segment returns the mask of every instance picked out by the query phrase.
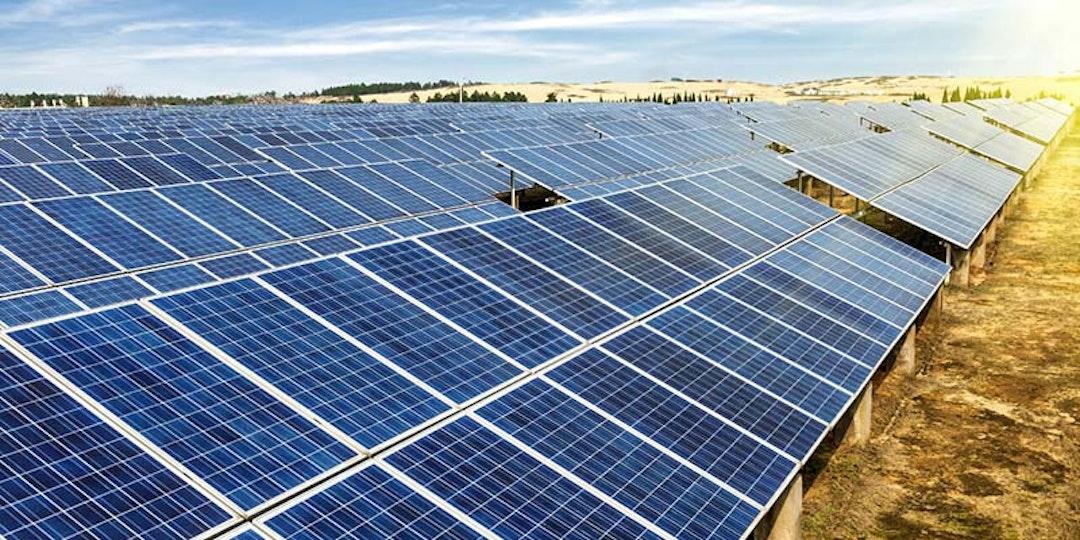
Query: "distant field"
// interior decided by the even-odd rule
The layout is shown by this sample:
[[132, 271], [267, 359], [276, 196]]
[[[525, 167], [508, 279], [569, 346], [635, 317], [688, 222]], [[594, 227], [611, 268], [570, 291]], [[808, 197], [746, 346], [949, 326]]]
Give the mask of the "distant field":
[[[1080, 75], [1053, 77], [994, 78], [990, 77], [966, 78], [910, 76], [884, 76], [843, 78], [824, 81], [808, 81], [778, 85], [741, 81], [662, 81], [639, 83], [607, 82], [585, 83], [556, 83], [540, 82], [474, 85], [466, 87], [466, 92], [478, 91], [503, 93], [509, 91], [525, 93], [531, 103], [543, 102], [549, 93], [555, 92], [559, 100], [580, 102], [619, 101], [625, 98], [647, 97], [657, 93], [667, 96], [688, 93], [723, 98], [727, 96], [744, 97], [753, 94], [756, 99], [784, 102], [799, 99], [807, 99], [813, 96], [791, 95], [812, 88], [828, 91], [846, 92], [845, 96], [827, 96], [823, 98], [841, 100], [902, 101], [910, 98], [915, 91], [925, 93], [934, 101], [938, 101], [945, 88], [977, 86], [987, 89], [1002, 87], [1011, 90], [1014, 99], [1021, 100], [1035, 96], [1041, 91], [1063, 94], [1072, 103], [1080, 103]], [[407, 103], [412, 92], [362, 96], [365, 102], [375, 99], [381, 103]], [[422, 101], [437, 92], [446, 93], [454, 89], [416, 92]], [[320, 98], [313, 101], [340, 101], [349, 98]]]

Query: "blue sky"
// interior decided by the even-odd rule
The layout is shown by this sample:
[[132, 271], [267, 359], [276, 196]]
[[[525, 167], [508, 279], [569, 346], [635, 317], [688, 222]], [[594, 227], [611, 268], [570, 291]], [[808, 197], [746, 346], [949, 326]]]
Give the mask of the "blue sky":
[[569, 82], [642, 81], [674, 77], [734, 79], [781, 82], [859, 75], [924, 74], [990, 76], [1052, 73], [1080, 68], [1080, 39], [1075, 37], [1078, 0], [917, 0], [906, 2], [844, 0], [813, 2], [793, 0], [747, 1], [631, 1], [595, 0], [543, 2], [473, 1], [420, 2], [410, 1], [155, 0], [0, 0], [0, 91], [98, 92], [115, 83], [131, 93], [202, 95], [270, 90], [302, 91], [351, 82], [452, 79], [500, 82], [559, 81]]

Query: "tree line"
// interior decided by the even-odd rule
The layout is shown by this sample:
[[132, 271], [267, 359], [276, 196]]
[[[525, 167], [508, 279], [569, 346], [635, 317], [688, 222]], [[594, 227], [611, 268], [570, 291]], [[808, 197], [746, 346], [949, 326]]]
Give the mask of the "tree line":
[[[301, 95], [317, 97], [321, 96], [340, 97], [361, 96], [375, 94], [406, 92], [412, 92], [456, 87], [460, 84], [446, 79], [432, 82], [392, 82], [358, 83], [336, 86]], [[474, 82], [469, 82], [468, 85], [481, 84]]]
[[[527, 96], [524, 93], [512, 91], [508, 91], [504, 93], [486, 91], [482, 92], [475, 90], [471, 93], [465, 92], [462, 96], [462, 93], [457, 91], [444, 94], [437, 92], [427, 98], [426, 102], [433, 103], [447, 103], [468, 102], [472, 103], [477, 102], [528, 102]], [[420, 97], [415, 92], [410, 95], [409, 100], [412, 103], [420, 103]]]

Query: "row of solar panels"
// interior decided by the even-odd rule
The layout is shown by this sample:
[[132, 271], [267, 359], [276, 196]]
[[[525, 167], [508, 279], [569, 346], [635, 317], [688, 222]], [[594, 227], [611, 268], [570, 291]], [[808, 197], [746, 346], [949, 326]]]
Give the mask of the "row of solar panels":
[[219, 532], [255, 515], [260, 528], [285, 537], [356, 538], [402, 534], [420, 537], [737, 538], [746, 536], [940, 286], [946, 270], [942, 264], [769, 181], [754, 181], [735, 170], [699, 175], [533, 213], [398, 241], [351, 253], [5, 332], [0, 409], [6, 420], [0, 464], [21, 474], [0, 476], [0, 534], [13, 539], [77, 535], [191, 537]]

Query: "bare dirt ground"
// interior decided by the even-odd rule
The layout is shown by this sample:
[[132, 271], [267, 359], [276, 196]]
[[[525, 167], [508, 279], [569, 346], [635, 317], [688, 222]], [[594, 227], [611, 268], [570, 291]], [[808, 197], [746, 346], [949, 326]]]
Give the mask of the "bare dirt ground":
[[1059, 148], [1000, 233], [992, 264], [971, 290], [948, 289], [943, 316], [920, 332], [918, 350], [922, 370], [913, 380], [891, 375], [875, 393], [873, 439], [865, 448], [840, 448], [829, 457], [829, 449], [808, 466], [810, 486], [804, 498], [804, 534], [807, 539], [860, 538], [1042, 538], [1080, 539], [1080, 222], [1080, 134], [1074, 134]]

